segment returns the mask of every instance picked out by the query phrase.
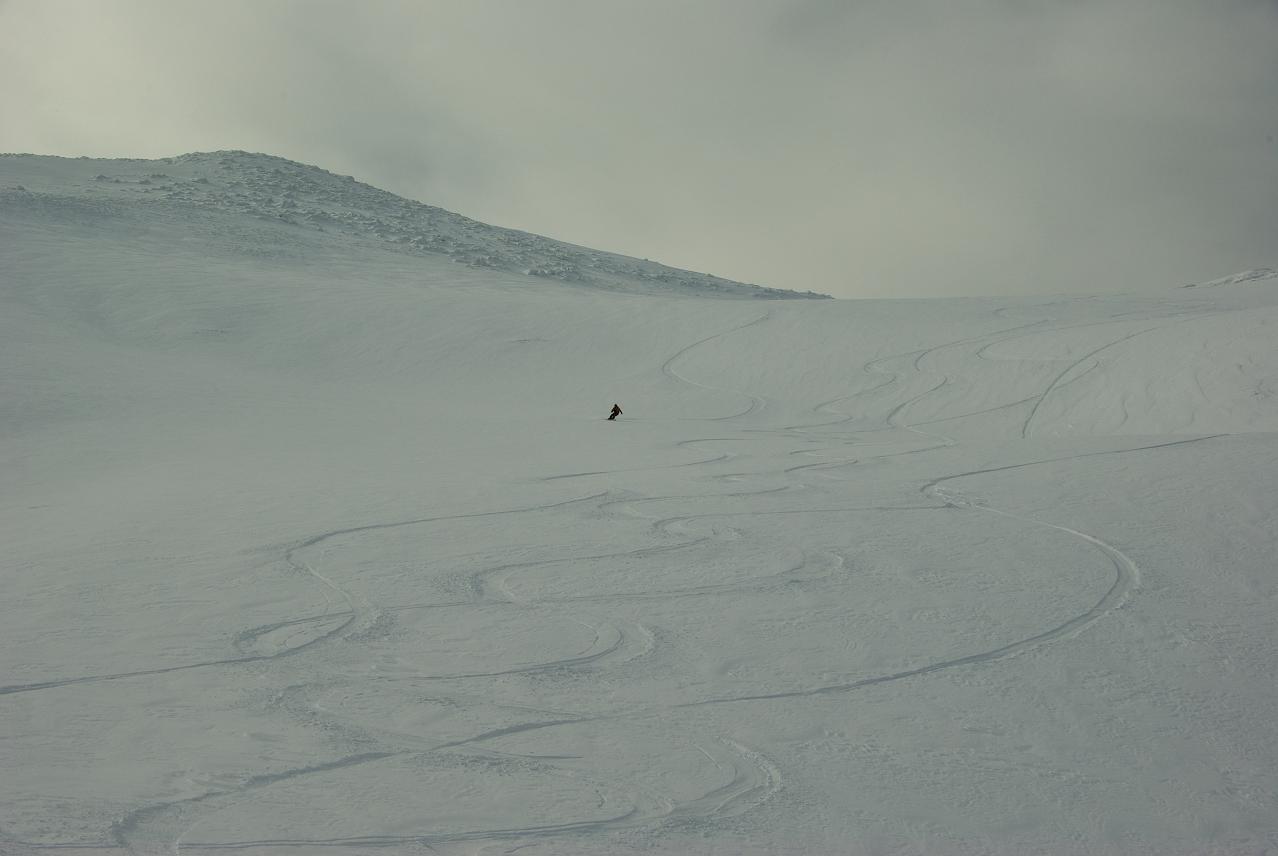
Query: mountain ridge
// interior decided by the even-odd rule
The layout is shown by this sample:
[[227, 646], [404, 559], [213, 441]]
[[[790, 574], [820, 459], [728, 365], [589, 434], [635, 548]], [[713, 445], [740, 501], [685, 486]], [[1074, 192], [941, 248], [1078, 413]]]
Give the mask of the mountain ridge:
[[234, 150], [192, 153], [157, 159], [120, 159], [72, 158], [24, 153], [0, 154], [0, 204], [8, 205], [74, 199], [106, 202], [105, 210], [159, 204], [173, 209], [248, 215], [274, 224], [337, 236], [411, 255], [446, 257], [459, 264], [604, 289], [754, 299], [829, 299], [828, 295], [771, 288], [677, 268], [486, 223], [387, 191], [344, 175], [273, 155]]

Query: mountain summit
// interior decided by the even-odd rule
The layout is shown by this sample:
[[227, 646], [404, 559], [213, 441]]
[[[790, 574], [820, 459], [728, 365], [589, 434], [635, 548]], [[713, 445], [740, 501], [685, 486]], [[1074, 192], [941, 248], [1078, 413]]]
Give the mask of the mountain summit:
[[23, 207], [72, 222], [91, 220], [160, 221], [170, 228], [182, 223], [196, 230], [229, 215], [236, 218], [243, 233], [244, 214], [262, 222], [263, 229], [243, 237], [243, 246], [258, 254], [289, 253], [291, 245], [345, 242], [361, 248], [378, 247], [412, 255], [443, 256], [464, 265], [614, 290], [748, 298], [823, 298], [829, 296], [763, 287], [579, 246], [517, 230], [491, 226], [445, 210], [408, 199], [329, 171], [274, 156], [237, 151], [218, 151], [151, 160], [68, 158], [24, 154], [0, 156], [0, 207]]

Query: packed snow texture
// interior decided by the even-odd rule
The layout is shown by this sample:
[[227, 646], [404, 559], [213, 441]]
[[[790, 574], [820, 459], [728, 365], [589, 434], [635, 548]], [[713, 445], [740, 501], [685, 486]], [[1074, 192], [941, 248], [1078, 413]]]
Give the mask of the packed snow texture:
[[889, 301], [724, 300], [775, 293], [489, 227], [281, 159], [222, 152], [147, 162], [0, 157], [0, 527], [0, 853], [814, 854], [1242, 854], [1278, 849], [1278, 569], [1278, 349], [1278, 284], [1270, 271], [1143, 296]]

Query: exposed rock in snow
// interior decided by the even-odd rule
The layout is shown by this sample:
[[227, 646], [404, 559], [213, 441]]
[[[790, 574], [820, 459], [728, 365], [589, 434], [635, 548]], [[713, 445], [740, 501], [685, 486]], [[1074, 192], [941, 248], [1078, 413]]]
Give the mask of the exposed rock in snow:
[[1199, 287], [1206, 288], [1258, 282], [1263, 280], [1278, 279], [1278, 271], [1268, 267], [1250, 270], [1205, 282], [1186, 285], [1183, 288], [1194, 288]]
[[92, 197], [115, 208], [126, 206], [171, 218], [190, 210], [249, 216], [353, 240], [375, 242], [407, 253], [443, 255], [461, 264], [619, 290], [774, 299], [828, 297], [736, 282], [707, 274], [677, 269], [654, 262], [590, 249], [525, 232], [492, 226], [358, 182], [354, 178], [269, 155], [233, 151], [191, 154], [151, 161], [52, 158], [30, 155], [6, 155], [8, 171], [34, 173], [33, 192], [47, 205], [84, 195], [86, 181], [95, 182]]

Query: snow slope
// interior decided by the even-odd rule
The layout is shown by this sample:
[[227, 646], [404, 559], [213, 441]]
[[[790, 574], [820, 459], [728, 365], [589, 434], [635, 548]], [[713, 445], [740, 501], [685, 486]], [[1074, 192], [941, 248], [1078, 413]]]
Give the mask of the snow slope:
[[4, 155], [10, 181], [0, 185], [10, 203], [86, 225], [107, 218], [153, 227], [157, 218], [178, 217], [184, 231], [213, 231], [213, 243], [242, 254], [295, 258], [313, 255], [318, 246], [352, 242], [427, 256], [442, 256], [469, 266], [615, 289], [770, 298], [827, 297], [745, 284], [577, 246], [515, 230], [494, 227], [360, 183], [353, 178], [273, 156], [225, 150], [156, 160], [114, 160]]
[[1278, 285], [1264, 276], [1134, 297], [880, 301], [739, 300], [750, 288], [481, 226], [287, 161], [229, 153], [142, 163], [0, 157], [0, 771], [0, 853], [972, 853], [1257, 853], [1278, 847], [1278, 692], [1274, 678], [1278, 480]]

